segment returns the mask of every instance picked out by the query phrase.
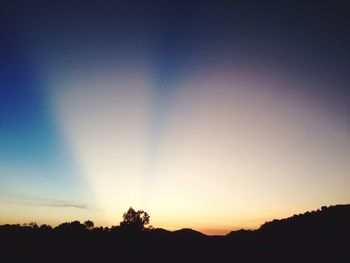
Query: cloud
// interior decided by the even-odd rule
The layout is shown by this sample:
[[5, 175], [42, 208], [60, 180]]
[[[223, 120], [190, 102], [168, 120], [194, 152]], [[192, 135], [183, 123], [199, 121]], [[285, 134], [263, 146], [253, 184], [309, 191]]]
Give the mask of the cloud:
[[92, 209], [89, 207], [85, 204], [68, 201], [49, 198], [34, 197], [32, 196], [23, 195], [8, 193], [1, 193], [0, 196], [0, 203], [14, 204], [19, 205], [40, 206], [56, 207], [61, 208], [69, 208], [88, 209]]

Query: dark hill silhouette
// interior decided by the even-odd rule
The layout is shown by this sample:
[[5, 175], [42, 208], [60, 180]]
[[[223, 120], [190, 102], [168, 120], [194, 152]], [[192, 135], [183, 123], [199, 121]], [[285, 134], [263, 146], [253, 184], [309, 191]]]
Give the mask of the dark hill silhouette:
[[193, 230], [193, 229], [186, 228], [178, 230], [174, 231], [173, 230], [173, 235], [174, 234], [179, 237], [197, 238], [201, 238], [206, 235], [198, 231]]
[[[144, 225], [150, 221], [143, 211], [128, 210], [130, 216], [124, 216], [128, 226], [123, 223], [119, 226], [110, 228], [93, 227], [93, 222], [89, 221], [82, 223], [76, 221], [64, 223], [54, 228], [47, 225], [39, 226], [35, 223], [20, 225], [0, 225], [0, 244], [1, 258], [3, 262], [166, 262], [349, 262], [350, 228], [350, 205], [336, 205], [338, 206], [323, 207], [319, 210], [265, 223], [258, 230], [242, 230], [234, 231], [224, 236], [208, 236], [191, 229], [184, 229], [173, 231], [156, 228], [148, 228]], [[137, 215], [146, 219], [142, 225]], [[133, 221], [137, 224], [137, 228], [131, 226]]]

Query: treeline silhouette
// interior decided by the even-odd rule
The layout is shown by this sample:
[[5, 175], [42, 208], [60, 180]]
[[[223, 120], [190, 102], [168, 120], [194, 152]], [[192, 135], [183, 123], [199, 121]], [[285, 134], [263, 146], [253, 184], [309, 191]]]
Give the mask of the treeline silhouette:
[[327, 207], [323, 207], [319, 210], [297, 215], [284, 219], [267, 222], [256, 230], [244, 230], [234, 231], [224, 236], [209, 236], [190, 229], [171, 231], [151, 227], [147, 227], [150, 219], [148, 214], [142, 210], [136, 211], [131, 208], [123, 215], [123, 220], [119, 226], [107, 227], [94, 227], [94, 223], [88, 220], [83, 223], [76, 221], [64, 223], [54, 228], [46, 224], [38, 226], [35, 222], [22, 225], [12, 225], [8, 224], [0, 226], [0, 257], [7, 260], [1, 262], [349, 262], [350, 228], [350, 205], [338, 205]]

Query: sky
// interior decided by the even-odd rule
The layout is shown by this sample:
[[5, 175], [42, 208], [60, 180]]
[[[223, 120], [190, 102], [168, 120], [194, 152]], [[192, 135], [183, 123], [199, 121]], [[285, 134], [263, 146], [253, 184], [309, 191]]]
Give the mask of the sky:
[[122, 215], [130, 206], [149, 212], [152, 226], [173, 230], [188, 227], [210, 234], [225, 234], [234, 229], [258, 227], [267, 220], [289, 216], [326, 205], [350, 203], [350, 10], [344, 1], [212, 1], [161, 2], [83, 1], [3, 1], [0, 15], [0, 223], [26, 223], [33, 221], [55, 225], [66, 221], [91, 219], [97, 225], [110, 226], [119, 224]]

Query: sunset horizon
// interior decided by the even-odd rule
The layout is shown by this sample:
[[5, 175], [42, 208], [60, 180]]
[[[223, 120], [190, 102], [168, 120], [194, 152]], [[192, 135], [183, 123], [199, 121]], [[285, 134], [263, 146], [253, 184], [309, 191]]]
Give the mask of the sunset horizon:
[[[293, 216], [300, 215], [307, 213], [320, 211], [326, 207], [349, 206], [350, 204], [333, 204], [329, 205], [323, 205], [313, 209], [296, 211], [277, 216], [273, 216], [259, 219], [254, 221], [250, 220], [246, 221], [243, 220], [241, 225], [228, 225], [225, 227], [219, 226], [209, 227], [205, 225], [201, 227], [189, 224], [183, 225], [176, 223], [172, 225], [156, 225], [153, 223], [159, 221], [153, 218], [152, 214], [150, 214], [150, 223], [148, 227], [151, 229], [163, 229], [167, 231], [179, 231], [185, 229], [190, 229], [211, 236], [224, 236], [236, 231], [252, 231], [260, 229], [265, 224], [277, 220], [281, 220], [289, 218]], [[78, 222], [82, 224], [87, 221], [93, 222], [95, 228], [114, 229], [112, 228], [118, 227], [122, 219], [122, 214], [117, 218], [116, 216], [115, 222], [111, 224], [106, 224], [100, 221], [95, 221], [90, 218], [86, 218], [82, 217], [78, 218], [69, 216], [62, 219], [63, 221], [56, 220], [52, 221], [38, 221], [35, 217], [26, 219], [22, 219], [19, 221], [4, 220], [0, 219], [0, 225], [19, 225], [28, 226], [32, 225], [43, 226], [48, 226], [56, 228], [65, 223]], [[39, 204], [29, 203], [25, 204], [30, 206], [35, 205], [42, 206], [65, 207], [69, 207], [72, 209], [91, 209], [95, 210], [97, 209], [87, 207], [86, 205], [70, 202], [62, 201], [64, 200], [47, 199], [50, 202], [56, 202], [56, 204], [47, 204], [43, 203]], [[43, 202], [46, 199], [39, 198], [31, 198], [30, 199]], [[24, 205], [14, 202], [12, 203], [18, 205]], [[124, 214], [127, 210], [126, 208], [123, 212]], [[129, 208], [133, 208], [131, 205]]]
[[267, 221], [284, 218], [329, 206], [350, 203], [350, 57], [349, 10], [342, 1], [310, 3], [255, 1], [251, 3], [226, 1], [175, 3], [129, 3], [121, 1], [83, 2], [48, 1], [36, 2], [5, 1], [0, 14], [0, 224], [23, 224], [33, 222], [55, 226], [65, 222], [92, 220], [98, 226], [109, 227], [118, 225], [129, 207], [147, 211], [152, 227], [173, 230], [189, 228], [211, 235], [224, 235], [238, 229], [257, 229]]

